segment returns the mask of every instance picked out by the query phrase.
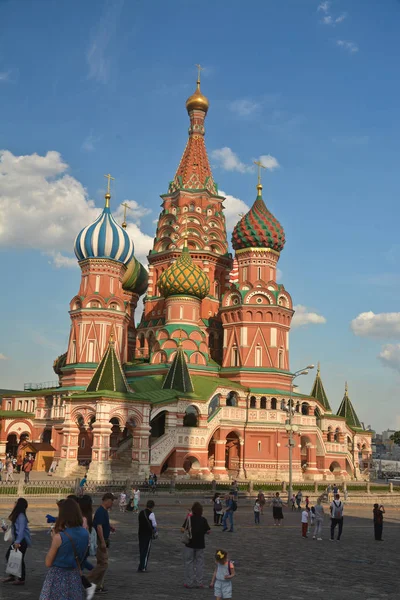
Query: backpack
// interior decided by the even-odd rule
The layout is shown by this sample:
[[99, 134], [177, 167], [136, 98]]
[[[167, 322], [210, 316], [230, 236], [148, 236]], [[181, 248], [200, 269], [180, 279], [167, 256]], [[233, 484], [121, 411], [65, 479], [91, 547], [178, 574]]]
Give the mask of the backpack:
[[94, 557], [92, 556], [96, 556], [98, 543], [97, 540], [97, 534], [96, 530], [93, 526], [91, 532], [89, 532], [89, 556]]
[[332, 518], [339, 519], [341, 519], [343, 515], [343, 505], [341, 501], [338, 502], [334, 501], [333, 500]]
[[237, 509], [237, 502], [234, 500], [232, 500], [232, 504], [231, 508], [232, 512], [235, 512]]

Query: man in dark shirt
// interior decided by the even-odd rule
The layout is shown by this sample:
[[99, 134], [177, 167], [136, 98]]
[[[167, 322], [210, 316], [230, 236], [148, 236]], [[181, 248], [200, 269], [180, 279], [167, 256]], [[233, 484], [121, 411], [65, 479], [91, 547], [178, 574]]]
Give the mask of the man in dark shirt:
[[97, 562], [96, 567], [87, 575], [87, 579], [91, 582], [99, 586], [98, 591], [105, 591], [104, 588], [103, 583], [106, 571], [108, 567], [108, 554], [107, 549], [109, 545], [109, 537], [112, 529], [110, 525], [109, 516], [109, 511], [113, 505], [114, 497], [112, 493], [105, 493], [102, 499], [102, 503], [96, 511], [93, 521], [93, 525], [97, 533], [97, 542], [98, 544], [96, 556]]
[[138, 572], [145, 572], [147, 569], [147, 565], [153, 537], [157, 535], [157, 525], [153, 509], [156, 503], [152, 500], [148, 500], [145, 509], [140, 512], [138, 517], [139, 529], [138, 528], [139, 546], [140, 561], [139, 563]]

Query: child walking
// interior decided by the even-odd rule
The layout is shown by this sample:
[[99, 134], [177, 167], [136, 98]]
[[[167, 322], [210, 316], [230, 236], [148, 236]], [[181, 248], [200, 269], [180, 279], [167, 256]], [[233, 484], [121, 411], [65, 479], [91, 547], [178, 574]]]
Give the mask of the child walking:
[[307, 506], [302, 512], [301, 518], [302, 526], [302, 537], [306, 538], [308, 537], [307, 533], [308, 531], [309, 513], [309, 509]]
[[124, 512], [126, 511], [127, 501], [127, 496], [125, 491], [122, 491], [119, 498], [119, 504], [120, 512]]
[[256, 500], [253, 508], [254, 512], [254, 520], [255, 524], [260, 524], [260, 517], [261, 507], [259, 502], [257, 498]]
[[216, 565], [210, 585], [211, 588], [214, 588], [214, 594], [217, 600], [228, 599], [232, 599], [232, 583], [231, 579], [234, 577], [235, 573], [233, 562], [228, 559], [228, 554], [225, 550], [219, 549], [216, 553], [215, 557]]

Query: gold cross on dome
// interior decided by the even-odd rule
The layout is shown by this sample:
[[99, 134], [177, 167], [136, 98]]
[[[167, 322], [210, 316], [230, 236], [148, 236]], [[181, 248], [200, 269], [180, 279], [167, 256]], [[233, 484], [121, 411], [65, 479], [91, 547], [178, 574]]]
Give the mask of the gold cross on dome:
[[254, 163], [258, 168], [258, 185], [261, 185], [261, 168], [266, 169], [266, 165], [265, 167], [260, 161], [254, 161]]
[[125, 202], [120, 205], [124, 207], [124, 216], [123, 220], [122, 227], [125, 228], [127, 227], [126, 218], [126, 213], [127, 209], [132, 210], [130, 206]]
[[197, 67], [198, 71], [197, 83], [200, 84], [200, 81], [201, 71], [205, 69], [199, 64], [194, 65]]
[[115, 180], [116, 179], [109, 174], [103, 176], [108, 179], [107, 188], [107, 192], [109, 195], [110, 191], [110, 182], [111, 180]]

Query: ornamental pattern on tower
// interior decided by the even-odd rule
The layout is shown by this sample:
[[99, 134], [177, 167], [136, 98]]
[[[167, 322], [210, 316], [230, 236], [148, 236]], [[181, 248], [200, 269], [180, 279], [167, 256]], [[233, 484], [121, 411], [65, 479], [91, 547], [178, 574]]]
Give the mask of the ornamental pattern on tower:
[[283, 249], [285, 242], [285, 236], [283, 228], [279, 222], [267, 208], [262, 198], [260, 191], [253, 205], [246, 215], [244, 215], [235, 227], [232, 236], [232, 247], [236, 250], [253, 247], [269, 248], [279, 252]]
[[190, 255], [188, 248], [185, 246], [182, 251], [181, 256], [165, 271], [161, 275], [158, 281], [158, 286], [160, 291], [165, 298], [173, 295], [190, 295], [202, 299], [206, 297], [210, 288], [210, 282], [208, 277], [198, 266], [194, 264]]

